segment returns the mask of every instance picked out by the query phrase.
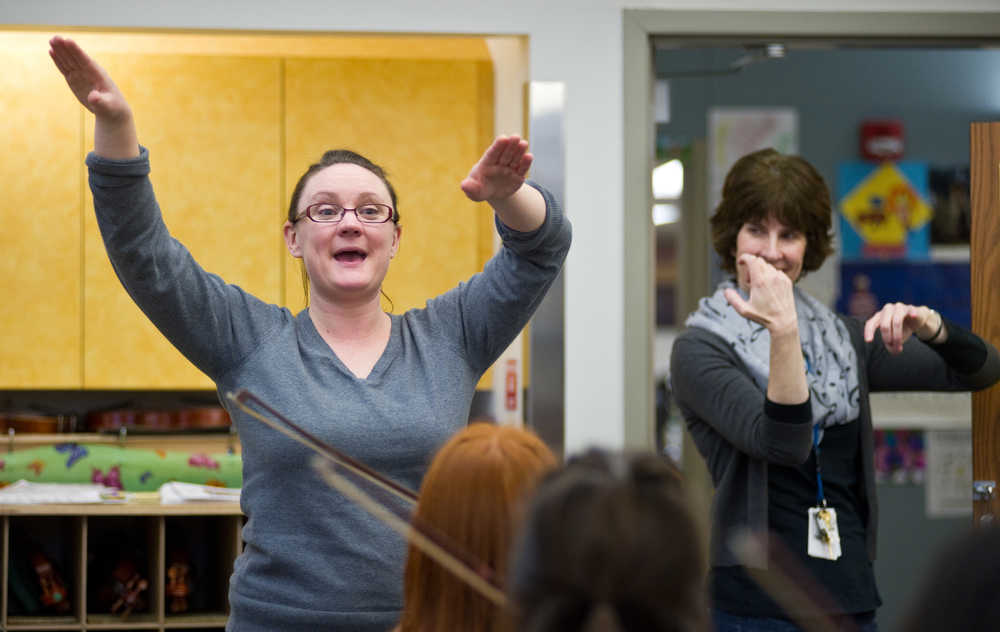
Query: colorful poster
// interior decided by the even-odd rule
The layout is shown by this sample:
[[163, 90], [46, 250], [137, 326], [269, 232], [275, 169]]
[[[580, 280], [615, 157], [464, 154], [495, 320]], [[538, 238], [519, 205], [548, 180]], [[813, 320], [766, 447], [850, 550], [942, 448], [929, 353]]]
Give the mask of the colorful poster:
[[924, 440], [924, 431], [914, 429], [912, 430], [875, 430], [873, 436], [875, 461], [876, 481], [880, 483], [905, 484], [920, 484], [924, 482], [926, 462]]
[[837, 204], [840, 220], [843, 259], [926, 259], [929, 255], [930, 227], [933, 211], [929, 202], [928, 169], [926, 163], [914, 162], [849, 162], [840, 164], [837, 185]]
[[901, 302], [914, 305], [928, 305], [939, 311], [945, 317], [967, 327], [971, 327], [970, 267], [968, 261], [853, 260], [840, 262], [840, 290], [836, 305], [836, 311], [865, 321], [888, 302]]
[[968, 516], [972, 514], [972, 482], [973, 484], [971, 430], [956, 430], [952, 431], [927, 431], [927, 484], [925, 488], [926, 513], [930, 518]]

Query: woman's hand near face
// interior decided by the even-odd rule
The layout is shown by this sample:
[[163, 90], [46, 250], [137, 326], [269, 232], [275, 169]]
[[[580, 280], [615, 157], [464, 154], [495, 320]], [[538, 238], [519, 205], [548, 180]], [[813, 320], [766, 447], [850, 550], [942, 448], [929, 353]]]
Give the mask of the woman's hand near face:
[[530, 186], [524, 186], [525, 178], [533, 159], [528, 151], [528, 143], [517, 135], [497, 137], [478, 162], [474, 165], [469, 174], [461, 183], [461, 188], [468, 198], [477, 202], [486, 201], [493, 207], [503, 224], [517, 231], [528, 232], [539, 228], [545, 219], [545, 202], [540, 193]]
[[727, 289], [724, 293], [727, 300], [740, 315], [767, 327], [772, 335], [786, 333], [793, 330], [797, 333], [797, 317], [794, 304], [793, 283], [786, 274], [778, 270], [760, 257], [745, 253], [738, 258], [737, 265], [740, 285], [748, 289], [749, 298], [745, 301], [735, 289]]
[[809, 401], [809, 392], [799, 334], [792, 282], [788, 276], [757, 256], [745, 253], [738, 258], [737, 263], [741, 286], [749, 288], [749, 300], [744, 300], [735, 289], [726, 289], [724, 293], [727, 300], [740, 315], [766, 327], [770, 333], [769, 374], [766, 395], [774, 403], [795, 405]]
[[902, 352], [904, 341], [915, 334], [924, 341], [938, 343], [944, 342], [947, 338], [947, 330], [943, 326], [940, 314], [926, 306], [915, 306], [896, 302], [887, 304], [865, 323], [864, 336], [866, 342], [873, 342], [875, 331], [879, 330], [887, 350], [894, 354]]
[[100, 66], [72, 40], [56, 36], [51, 39], [49, 54], [79, 102], [95, 115], [95, 152], [102, 157], [114, 159], [134, 158], [140, 155], [132, 111], [121, 92], [105, 70]]

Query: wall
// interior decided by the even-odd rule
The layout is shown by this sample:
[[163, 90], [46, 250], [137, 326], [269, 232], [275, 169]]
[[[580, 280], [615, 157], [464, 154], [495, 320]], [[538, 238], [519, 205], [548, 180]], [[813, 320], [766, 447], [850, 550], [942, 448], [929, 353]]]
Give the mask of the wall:
[[[330, 1], [302, 0], [247, 0], [237, 5], [219, 0], [179, 0], [169, 3], [118, 0], [57, 0], [26, 3], [16, 0], [0, 0], [0, 22], [15, 24], [66, 26], [352, 31], [433, 32], [526, 35], [530, 37], [531, 79], [566, 82], [568, 111], [566, 122], [566, 205], [574, 222], [574, 243], [566, 269], [566, 449], [571, 452], [591, 443], [623, 445], [626, 434], [626, 361], [641, 373], [650, 360], [648, 354], [625, 355], [626, 343], [640, 349], [649, 331], [625, 331], [626, 289], [624, 125], [623, 9], [639, 3], [616, 0], [515, 0], [492, 4], [454, 0], [414, 3], [403, 0]], [[751, 10], [764, 14], [768, 11], [941, 11], [941, 4], [933, 0], [889, 1], [818, 1], [770, 0], [756, 1], [644, 0], [643, 9]], [[948, 5], [949, 13], [996, 10], [995, 0], [956, 0]]]
[[[905, 158], [943, 166], [969, 163], [969, 125], [972, 121], [994, 119], [1000, 115], [1000, 50], [898, 49], [872, 49], [804, 50], [791, 48], [785, 58], [754, 63], [736, 75], [671, 78], [671, 122], [658, 128], [658, 144], [682, 147], [707, 136], [705, 110], [715, 105], [757, 107], [793, 106], [799, 114], [799, 152], [816, 166], [833, 187], [838, 163], [858, 158], [858, 127], [863, 119], [884, 117], [902, 120], [905, 131]], [[657, 51], [655, 65], [658, 76], [685, 70], [724, 68], [744, 53], [740, 48]]]

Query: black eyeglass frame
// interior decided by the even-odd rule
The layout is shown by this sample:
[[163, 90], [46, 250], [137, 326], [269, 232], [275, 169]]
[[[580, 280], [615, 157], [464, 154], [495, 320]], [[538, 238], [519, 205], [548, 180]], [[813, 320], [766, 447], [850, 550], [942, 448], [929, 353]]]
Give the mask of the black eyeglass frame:
[[[331, 202], [322, 202], [308, 205], [302, 214], [296, 217], [296, 222], [305, 217], [316, 223], [327, 224], [336, 224], [342, 221], [348, 212], [353, 212], [359, 222], [367, 224], [381, 224], [390, 221], [397, 221], [398, 217], [395, 210], [391, 205], [380, 203], [368, 203], [352, 208], [347, 208]], [[388, 216], [384, 220], [374, 221], [365, 219], [358, 213], [358, 209], [373, 206], [380, 207], [389, 210]], [[323, 206], [326, 206], [341, 209], [338, 219], [318, 219], [313, 216], [312, 209]]]

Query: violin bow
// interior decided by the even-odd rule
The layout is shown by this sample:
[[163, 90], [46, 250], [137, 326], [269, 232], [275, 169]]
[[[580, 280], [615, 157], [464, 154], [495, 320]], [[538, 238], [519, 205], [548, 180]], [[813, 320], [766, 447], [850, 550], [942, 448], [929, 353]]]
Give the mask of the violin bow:
[[[388, 478], [361, 462], [347, 455], [321, 440], [290, 420], [251, 392], [241, 389], [235, 392], [230, 392], [225, 396], [247, 414], [325, 457], [350, 470], [359, 476], [405, 501], [414, 503], [418, 500], [416, 493]], [[271, 419], [251, 407], [251, 403], [269, 414]]]
[[507, 599], [503, 590], [486, 579], [480, 571], [473, 570], [467, 562], [461, 559], [440, 542], [440, 535], [432, 537], [422, 531], [416, 524], [408, 523], [400, 518], [349, 480], [328, 461], [316, 455], [313, 459], [313, 466], [328, 484], [348, 498], [355, 501], [366, 510], [405, 538], [429, 557], [472, 587], [482, 595], [498, 606], [503, 607], [507, 606]]
[[[438, 530], [413, 516], [408, 523], [347, 478], [338, 468], [346, 470], [409, 503], [417, 503], [417, 494], [354, 458], [344, 453], [306, 431], [252, 393], [244, 389], [226, 393], [226, 398], [247, 414], [316, 452], [312, 462], [313, 467], [326, 483], [379, 519], [432, 559], [496, 605], [503, 607], [507, 605], [507, 599], [502, 587], [495, 578], [495, 572], [489, 566], [474, 559]], [[253, 406], [265, 411], [267, 415], [261, 414]]]

